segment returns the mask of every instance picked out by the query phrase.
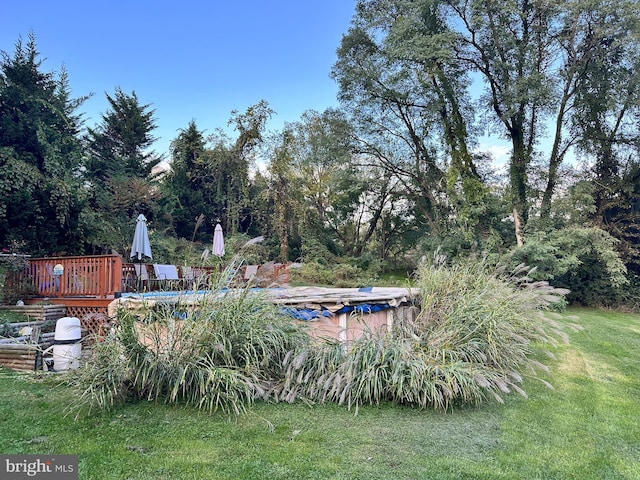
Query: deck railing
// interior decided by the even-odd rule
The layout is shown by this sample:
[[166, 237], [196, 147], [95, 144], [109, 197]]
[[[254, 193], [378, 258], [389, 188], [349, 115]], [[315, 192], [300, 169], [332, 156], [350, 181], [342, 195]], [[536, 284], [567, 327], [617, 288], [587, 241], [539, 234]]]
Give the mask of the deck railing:
[[122, 289], [122, 259], [116, 255], [93, 256], [56, 257], [46, 258], [30, 258], [25, 277], [38, 296], [55, 298], [74, 297], [109, 298]]
[[[47, 297], [60, 299], [67, 298], [102, 299], [114, 298], [119, 292], [141, 292], [155, 290], [177, 290], [199, 288], [206, 288], [211, 278], [224, 273], [220, 267], [174, 267], [179, 276], [172, 278], [154, 275], [154, 265], [123, 263], [121, 257], [113, 255], [52, 257], [46, 258], [30, 258], [24, 270], [10, 272], [5, 279], [5, 289], [10, 289], [16, 297], [25, 299]], [[253, 266], [260, 282], [256, 282], [256, 286], [268, 286], [274, 283], [288, 283], [289, 279], [288, 265], [272, 264], [267, 266]], [[235, 278], [229, 278], [229, 286], [241, 286], [248, 283], [253, 277], [245, 270], [248, 266], [244, 266], [235, 273]]]

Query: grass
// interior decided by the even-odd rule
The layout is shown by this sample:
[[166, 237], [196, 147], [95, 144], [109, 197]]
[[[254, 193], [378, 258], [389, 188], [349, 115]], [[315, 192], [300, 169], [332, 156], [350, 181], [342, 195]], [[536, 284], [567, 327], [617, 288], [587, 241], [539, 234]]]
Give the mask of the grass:
[[255, 403], [247, 414], [235, 419], [190, 408], [146, 402], [130, 404], [116, 410], [74, 420], [62, 413], [74, 398], [67, 388], [26, 375], [0, 371], [0, 453], [71, 453], [80, 455], [80, 479], [432, 479], [640, 479], [640, 316], [573, 308], [569, 313], [577, 316], [584, 329], [571, 334], [571, 344], [554, 348], [555, 360], [544, 359], [551, 369], [549, 379], [556, 389], [550, 390], [535, 379], [525, 378], [523, 386], [529, 395], [528, 400], [516, 394], [506, 396], [504, 405], [493, 403], [476, 408], [455, 409], [447, 413], [390, 406], [361, 407], [357, 416], [342, 406], [328, 404], [317, 406]]
[[18, 312], [14, 312], [9, 310], [0, 310], [0, 323], [16, 323], [29, 321], [31, 320], [28, 316]]

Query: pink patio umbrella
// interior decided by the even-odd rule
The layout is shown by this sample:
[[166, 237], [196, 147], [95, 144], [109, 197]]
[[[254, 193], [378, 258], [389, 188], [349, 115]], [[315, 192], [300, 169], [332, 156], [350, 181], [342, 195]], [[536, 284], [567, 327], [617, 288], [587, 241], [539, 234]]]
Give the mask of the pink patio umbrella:
[[223, 232], [221, 225], [217, 223], [214, 230], [213, 243], [212, 254], [221, 257], [225, 255], [225, 250]]

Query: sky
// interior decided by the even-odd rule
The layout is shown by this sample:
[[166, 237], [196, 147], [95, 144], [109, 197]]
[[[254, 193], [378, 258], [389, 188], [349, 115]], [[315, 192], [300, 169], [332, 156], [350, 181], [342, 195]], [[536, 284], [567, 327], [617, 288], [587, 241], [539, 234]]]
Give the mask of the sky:
[[98, 1], [44, 0], [8, 0], [0, 10], [0, 50], [12, 55], [19, 36], [25, 41], [31, 31], [35, 34], [43, 71], [58, 72], [64, 66], [67, 70], [73, 98], [93, 94], [77, 111], [84, 113], [85, 126], [94, 127], [109, 108], [105, 94], [112, 95], [118, 86], [128, 95], [135, 91], [139, 101], [154, 110], [157, 128], [152, 134], [158, 138], [152, 148], [158, 153], [167, 153], [170, 143], [192, 119], [206, 135], [221, 127], [234, 136], [227, 124], [233, 110], [242, 111], [264, 99], [276, 113], [266, 126], [268, 130], [280, 130], [285, 122], [297, 121], [305, 110], [321, 111], [336, 106], [337, 85], [329, 76], [342, 35], [348, 31], [356, 0], [260, 0], [208, 1], [124, 0]]

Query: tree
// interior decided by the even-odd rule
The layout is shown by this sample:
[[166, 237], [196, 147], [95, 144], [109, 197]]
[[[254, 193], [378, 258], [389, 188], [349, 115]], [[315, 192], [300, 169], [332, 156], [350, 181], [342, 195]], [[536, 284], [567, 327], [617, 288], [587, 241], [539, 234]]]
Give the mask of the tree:
[[246, 232], [250, 230], [252, 220], [249, 208], [251, 201], [249, 196], [250, 184], [249, 174], [251, 165], [253, 165], [258, 146], [262, 143], [267, 121], [274, 113], [266, 101], [262, 100], [256, 104], [249, 106], [243, 114], [233, 110], [228, 124], [234, 126], [239, 135], [233, 141], [228, 136], [221, 132], [208, 138], [208, 142], [213, 145], [210, 149], [210, 161], [208, 183], [211, 190], [211, 198], [226, 231], [234, 233], [239, 232]]
[[181, 237], [195, 239], [197, 234], [196, 229], [197, 219], [201, 214], [213, 221], [217, 215], [212, 199], [210, 198], [211, 190], [208, 186], [207, 180], [210, 176], [210, 154], [206, 151], [204, 133], [198, 129], [193, 119], [186, 128], [181, 130], [177, 138], [172, 141], [170, 146], [171, 168], [162, 183], [162, 189], [164, 196], [165, 208], [171, 214], [176, 234]]
[[[340, 86], [340, 100], [358, 121], [363, 148], [402, 180], [432, 231], [441, 230], [461, 204], [484, 199], [483, 175], [478, 166], [479, 158], [473, 154], [475, 130], [472, 103], [476, 95], [471, 89], [480, 83], [485, 88], [477, 103], [485, 123], [482, 129], [500, 133], [511, 141], [511, 157], [508, 170], [509, 194], [517, 244], [522, 245], [531, 207], [539, 202], [542, 223], [548, 222], [561, 167], [572, 147], [591, 134], [578, 125], [597, 125], [585, 111], [606, 107], [609, 117], [609, 132], [615, 125], [616, 113], [634, 111], [630, 106], [637, 103], [637, 79], [638, 23], [635, 2], [575, 1], [570, 2], [517, 0], [494, 2], [483, 0], [359, 0], [351, 30], [342, 39], [333, 73]], [[531, 180], [532, 173], [544, 182], [539, 192]], [[546, 153], [540, 150], [547, 139], [550, 146]], [[618, 108], [611, 100], [618, 97]], [[464, 188], [451, 189], [456, 184]]]
[[[615, 93], [603, 81], [595, 88], [594, 75], [615, 75], [614, 71], [608, 72], [607, 60], [624, 63], [635, 58], [637, 50], [637, 8], [634, 2], [579, 1], [563, 2], [533, 2], [529, 0], [513, 0], [499, 3], [483, 1], [472, 2], [447, 0], [445, 14], [450, 17], [450, 27], [458, 32], [460, 45], [455, 57], [481, 76], [487, 91], [482, 100], [513, 145], [510, 166], [510, 184], [518, 244], [524, 242], [518, 223], [526, 224], [532, 197], [527, 175], [533, 164], [546, 128], [550, 124], [551, 149], [548, 153], [546, 168], [546, 182], [541, 201], [541, 216], [543, 221], [548, 220], [558, 178], [558, 171], [568, 152], [578, 139], [575, 128], [571, 132], [567, 127], [571, 121], [579, 123], [580, 111], [586, 102], [601, 103], [597, 98], [611, 98]], [[618, 57], [622, 45], [627, 46], [632, 56]], [[624, 83], [625, 90], [634, 84]]]
[[83, 246], [83, 213], [86, 202], [81, 178], [82, 150], [79, 135], [82, 124], [81, 116], [75, 113], [77, 109], [87, 97], [70, 98], [67, 73], [63, 70], [58, 74], [42, 72], [34, 34], [30, 34], [25, 45], [20, 37], [16, 44], [13, 56], [3, 52], [0, 67], [0, 188], [0, 244], [18, 243], [33, 254], [49, 254], [62, 251], [81, 253]]
[[154, 110], [150, 110], [150, 105], [141, 105], [134, 90], [130, 96], [117, 87], [114, 96], [105, 95], [111, 108], [101, 116], [101, 122], [94, 129], [88, 128], [87, 140], [89, 154], [88, 169], [91, 178], [101, 181], [105, 181], [110, 177], [122, 176], [127, 177], [147, 178], [151, 173], [152, 169], [163, 159], [153, 151], [148, 150], [156, 139], [151, 133], [156, 127], [154, 115]]
[[442, 189], [444, 175], [433, 145], [434, 137], [432, 122], [436, 112], [425, 99], [426, 93], [411, 71], [401, 67], [376, 40], [377, 25], [367, 26], [367, 17], [358, 22], [343, 38], [338, 51], [338, 62], [333, 66], [332, 75], [339, 83], [339, 95], [343, 108], [350, 113], [358, 129], [359, 145], [358, 152], [365, 158], [382, 165], [400, 180], [408, 191], [414, 192], [421, 215], [433, 230], [437, 230], [440, 215], [437, 189]]
[[305, 112], [300, 121], [293, 125], [296, 145], [292, 168], [292, 172], [307, 207], [321, 229], [321, 241], [326, 244], [333, 243], [340, 246], [341, 252], [349, 256], [360, 256], [375, 234], [383, 212], [387, 206], [396, 181], [387, 177], [384, 169], [358, 166], [353, 139], [353, 128], [342, 111], [329, 109], [321, 113], [310, 111]]
[[452, 53], [456, 44], [456, 34], [446, 25], [439, 9], [439, 2], [415, 2], [400, 0], [359, 1], [352, 27], [342, 40], [332, 74], [339, 84], [339, 98], [356, 126], [357, 148], [363, 166], [384, 167], [387, 176], [395, 177], [407, 195], [407, 200], [415, 206], [414, 221], [430, 234], [441, 235], [449, 228], [453, 209], [471, 202], [478, 202], [485, 193], [477, 163], [480, 157], [473, 153], [473, 110], [466, 94], [469, 79], [459, 62], [454, 61]]
[[487, 88], [483, 100], [487, 108], [493, 111], [495, 121], [504, 127], [504, 133], [511, 140], [512, 151], [509, 169], [510, 190], [517, 245], [523, 245], [522, 227], [527, 223], [530, 202], [528, 179], [528, 171], [533, 160], [542, 115], [553, 99], [548, 69], [554, 63], [550, 47], [551, 39], [556, 33], [552, 22], [554, 11], [552, 2], [531, 2], [527, 0], [511, 0], [501, 3], [481, 1], [467, 2], [454, 0], [446, 3], [448, 15], [453, 29], [457, 28], [459, 51], [456, 58], [479, 74]]
[[193, 119], [171, 144], [171, 170], [165, 178], [162, 186], [165, 208], [177, 234], [182, 237], [195, 239], [198, 235], [196, 226], [200, 225], [199, 219], [202, 214], [210, 222], [220, 222], [228, 234], [248, 232], [252, 228], [253, 214], [249, 173], [258, 147], [262, 141], [266, 122], [273, 112], [265, 101], [261, 101], [257, 104], [251, 106], [242, 114], [236, 111], [231, 112], [230, 125], [234, 125], [239, 135], [234, 140], [220, 129], [206, 138]]
[[[618, 175], [623, 152], [631, 145], [638, 145], [638, 130], [633, 119], [637, 116], [640, 106], [640, 96], [638, 92], [640, 81], [638, 50], [638, 33], [640, 33], [636, 2], [570, 2], [559, 40], [568, 66], [564, 77], [571, 86], [573, 95], [571, 106], [571, 133], [578, 151], [586, 154], [595, 160], [594, 167], [598, 185], [606, 184], [607, 180]], [[542, 205], [542, 218], [548, 217], [550, 198], [550, 185], [555, 166], [551, 162], [549, 178]], [[595, 191], [597, 216], [601, 216], [604, 190], [599, 188]]]
[[110, 108], [101, 118], [101, 122], [95, 127], [87, 129], [85, 140], [87, 149], [86, 176], [90, 184], [91, 203], [94, 214], [93, 222], [97, 225], [90, 240], [95, 249], [126, 251], [136, 218], [141, 212], [152, 222], [159, 208], [158, 203], [160, 192], [155, 184], [152, 169], [162, 161], [162, 157], [149, 149], [155, 140], [151, 133], [156, 127], [154, 114], [149, 105], [141, 105], [134, 91], [130, 96], [117, 87], [114, 96], [106, 95]]
[[596, 224], [600, 226], [619, 241], [618, 250], [630, 273], [640, 280], [640, 160], [636, 157], [620, 166], [619, 172], [602, 185], [596, 171], [593, 177], [596, 193], [606, 186], [606, 195], [599, 196], [598, 194], [594, 195], [595, 204]]
[[297, 188], [297, 179], [292, 170], [296, 153], [294, 132], [290, 126], [285, 126], [281, 133], [276, 135], [270, 156], [270, 160], [268, 169], [270, 178], [268, 199], [271, 210], [268, 223], [278, 238], [278, 259], [283, 262], [290, 261], [290, 243], [294, 237], [300, 237], [301, 224], [300, 209], [295, 207], [300, 205], [300, 192]]

